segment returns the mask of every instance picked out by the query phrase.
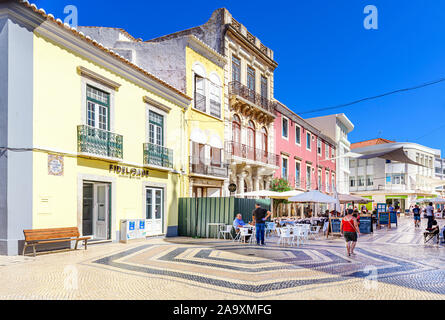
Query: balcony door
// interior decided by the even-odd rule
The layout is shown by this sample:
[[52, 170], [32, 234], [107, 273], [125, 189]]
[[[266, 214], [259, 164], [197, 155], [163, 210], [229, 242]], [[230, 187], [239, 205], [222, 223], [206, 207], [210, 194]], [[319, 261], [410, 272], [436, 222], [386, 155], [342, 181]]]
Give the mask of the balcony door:
[[235, 114], [233, 119], [232, 126], [232, 138], [233, 142], [232, 149], [232, 154], [236, 156], [240, 156], [241, 150], [241, 125], [240, 118], [236, 115]]
[[255, 127], [253, 122], [249, 120], [247, 132], [248, 133], [247, 136], [248, 140], [247, 141], [247, 148], [248, 158], [252, 160], [257, 160], [255, 159], [256, 145], [256, 140]]
[[149, 146], [148, 150], [151, 163], [160, 166], [164, 166], [169, 162], [168, 155], [164, 151], [164, 116], [150, 110], [149, 113], [149, 117], [148, 121], [149, 125]]
[[255, 102], [255, 92], [256, 88], [255, 83], [255, 69], [248, 67], [247, 70], [247, 86], [249, 90], [249, 99], [253, 102]]
[[160, 188], [156, 188], [146, 187], [146, 222], [147, 234], [150, 236], [163, 234], [164, 232], [163, 224], [164, 216], [164, 210], [163, 206], [164, 200], [164, 190]]

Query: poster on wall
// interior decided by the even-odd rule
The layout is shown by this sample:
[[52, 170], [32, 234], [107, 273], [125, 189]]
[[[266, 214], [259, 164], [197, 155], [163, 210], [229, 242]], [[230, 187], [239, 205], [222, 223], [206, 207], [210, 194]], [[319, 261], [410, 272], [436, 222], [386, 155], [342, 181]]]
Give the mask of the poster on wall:
[[48, 154], [48, 173], [49, 175], [58, 176], [63, 176], [64, 172], [64, 160], [63, 156], [58, 155]]

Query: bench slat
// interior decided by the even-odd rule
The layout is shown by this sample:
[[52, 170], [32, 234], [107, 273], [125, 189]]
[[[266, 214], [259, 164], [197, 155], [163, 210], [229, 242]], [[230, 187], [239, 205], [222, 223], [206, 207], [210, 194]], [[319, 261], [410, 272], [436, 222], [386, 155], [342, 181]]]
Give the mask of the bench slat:
[[28, 241], [35, 241], [42, 240], [57, 239], [68, 238], [79, 237], [80, 235], [77, 227], [70, 227], [68, 228], [62, 228], [44, 229], [24, 230], [25, 240]]

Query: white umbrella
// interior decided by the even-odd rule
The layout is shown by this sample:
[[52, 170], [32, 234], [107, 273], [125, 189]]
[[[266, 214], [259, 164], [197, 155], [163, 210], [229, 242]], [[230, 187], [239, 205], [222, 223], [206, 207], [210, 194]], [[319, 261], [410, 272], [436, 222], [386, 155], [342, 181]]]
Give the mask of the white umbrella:
[[292, 202], [311, 203], [335, 203], [336, 199], [328, 195], [324, 194], [317, 190], [311, 190], [313, 191], [306, 192], [289, 198], [288, 201]]
[[287, 199], [289, 198], [303, 193], [303, 191], [293, 190], [290, 191], [280, 192], [276, 195], [271, 196], [271, 198], [278, 199]]
[[281, 193], [277, 192], [268, 190], [256, 190], [258, 191], [247, 192], [243, 194], [238, 194], [235, 196], [248, 197], [266, 197], [271, 198], [275, 196], [277, 196]]
[[422, 199], [422, 202], [429, 202], [443, 204], [445, 203], [445, 199], [444, 198], [440, 198], [436, 197], [438, 198], [426, 199]]

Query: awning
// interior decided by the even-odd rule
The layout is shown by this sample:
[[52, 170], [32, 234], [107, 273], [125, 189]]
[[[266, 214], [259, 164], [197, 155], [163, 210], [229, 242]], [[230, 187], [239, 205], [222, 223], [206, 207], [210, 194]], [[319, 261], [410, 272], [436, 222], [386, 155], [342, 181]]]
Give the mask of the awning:
[[359, 157], [356, 157], [356, 159], [363, 159], [382, 158], [388, 160], [415, 165], [421, 166], [425, 166], [409, 158], [405, 153], [403, 149], [403, 147], [397, 149], [388, 151], [375, 153], [367, 154], [363, 155]]
[[208, 139], [207, 138], [206, 134], [199, 128], [194, 128], [191, 133], [190, 136], [190, 140], [194, 142], [202, 144], [206, 144]]
[[357, 196], [346, 194], [338, 194], [338, 198], [341, 204], [342, 203], [348, 203], [352, 202], [357, 203], [361, 203], [359, 204], [373, 202], [373, 200], [364, 198]]

